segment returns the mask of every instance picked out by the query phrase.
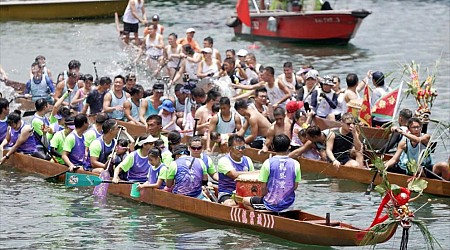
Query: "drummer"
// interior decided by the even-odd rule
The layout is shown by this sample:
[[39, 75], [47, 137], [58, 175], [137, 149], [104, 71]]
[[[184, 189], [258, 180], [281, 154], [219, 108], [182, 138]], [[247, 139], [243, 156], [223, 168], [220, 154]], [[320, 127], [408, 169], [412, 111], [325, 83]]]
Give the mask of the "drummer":
[[237, 206], [236, 202], [231, 198], [232, 194], [236, 189], [236, 184], [235, 179], [239, 177], [239, 175], [244, 174], [249, 172], [247, 171], [254, 171], [253, 161], [248, 156], [244, 156], [245, 144], [245, 140], [242, 136], [234, 135], [229, 136], [228, 143], [229, 153], [221, 158], [220, 158], [218, 162], [219, 182], [219, 200], [218, 202], [228, 206]]
[[266, 160], [263, 164], [260, 171], [259, 179], [263, 184], [261, 189], [263, 193], [261, 197], [256, 196], [243, 198], [243, 204], [246, 209], [253, 210], [267, 210], [277, 212], [282, 212], [288, 210], [295, 200], [295, 191], [301, 178], [300, 163], [296, 161], [286, 155], [290, 145], [290, 138], [286, 135], [282, 134], [280, 135], [276, 135], [273, 140], [274, 148], [277, 155]]

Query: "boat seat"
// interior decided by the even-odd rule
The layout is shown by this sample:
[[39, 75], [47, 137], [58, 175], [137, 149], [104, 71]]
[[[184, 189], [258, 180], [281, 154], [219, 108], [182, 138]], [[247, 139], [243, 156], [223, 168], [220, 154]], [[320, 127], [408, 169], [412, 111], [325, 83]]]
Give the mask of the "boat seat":
[[[314, 223], [315, 224], [326, 225], [326, 220], [322, 219], [323, 220], [306, 220], [306, 222]], [[330, 224], [327, 226], [337, 227], [335, 226], [340, 226], [340, 221], [330, 221]]]

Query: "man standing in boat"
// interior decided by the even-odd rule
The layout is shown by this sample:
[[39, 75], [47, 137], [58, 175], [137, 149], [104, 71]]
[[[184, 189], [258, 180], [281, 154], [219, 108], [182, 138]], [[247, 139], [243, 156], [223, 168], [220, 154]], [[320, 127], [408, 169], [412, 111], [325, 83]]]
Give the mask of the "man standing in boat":
[[212, 109], [213, 105], [219, 103], [220, 99], [221, 96], [219, 92], [212, 89], [212, 90], [208, 91], [207, 95], [206, 104], [198, 109], [195, 115], [195, 118], [198, 118], [197, 135], [201, 136], [205, 136], [204, 140], [205, 138], [206, 140], [206, 135], [208, 132], [211, 116], [212, 118]]
[[236, 189], [236, 184], [235, 179], [239, 177], [240, 174], [244, 174], [250, 171], [254, 171], [254, 166], [252, 161], [249, 157], [244, 155], [245, 145], [245, 139], [241, 136], [235, 135], [229, 136], [228, 143], [229, 153], [219, 159], [218, 163], [219, 181], [219, 200], [218, 202], [228, 206], [237, 206], [236, 202], [232, 198], [232, 194]]
[[77, 114], [74, 119], [75, 130], [70, 133], [66, 138], [64, 142], [62, 157], [65, 163], [69, 168], [70, 171], [73, 172], [73, 170], [80, 167], [84, 168], [86, 159], [86, 153], [85, 142], [83, 134], [87, 129], [89, 127], [89, 123], [86, 114]]
[[[231, 111], [231, 105], [229, 97], [221, 97], [219, 103], [220, 107], [220, 111], [215, 115], [211, 119], [209, 125], [209, 132], [216, 131], [219, 133], [222, 139], [226, 141], [229, 136], [233, 133], [240, 130], [242, 125], [239, 114], [238, 116], [235, 111]], [[214, 142], [211, 142], [211, 137], [210, 133], [207, 133], [207, 141], [206, 146], [207, 152], [211, 152], [211, 149]]]
[[273, 148], [273, 140], [276, 135], [284, 134], [289, 136], [291, 134], [290, 131], [291, 124], [290, 120], [286, 121], [286, 114], [285, 109], [281, 107], [278, 107], [274, 109], [273, 113], [274, 119], [275, 117], [275, 122], [272, 124], [267, 132], [266, 140], [262, 150], [266, 152]]
[[68, 90], [70, 94], [64, 99], [63, 106], [69, 106], [72, 99], [74, 99], [75, 95], [77, 91], [85, 86], [80, 82], [78, 80], [80, 76], [80, 71], [81, 63], [77, 60], [71, 60], [68, 65], [68, 71], [64, 72], [65, 78], [57, 84], [54, 97], [56, 103], [60, 97], [61, 98]]
[[123, 16], [124, 30], [125, 37], [124, 42], [127, 44], [129, 44], [130, 33], [133, 32], [134, 34], [135, 44], [139, 47], [140, 43], [138, 31], [139, 27], [139, 23], [146, 25], [147, 21], [145, 9], [144, 4], [145, 0], [129, 0], [129, 1]]
[[267, 132], [271, 125], [269, 121], [262, 114], [256, 110], [252, 108], [248, 107], [247, 100], [237, 100], [235, 104], [235, 108], [238, 113], [246, 119], [244, 125], [238, 133], [239, 135], [243, 136], [248, 128], [250, 131], [249, 135], [245, 137], [245, 143], [250, 145], [253, 149], [254, 148], [262, 149], [265, 142], [265, 137], [267, 134]]
[[195, 30], [194, 28], [188, 28], [186, 31], [186, 37], [182, 38], [177, 41], [177, 43], [183, 45], [183, 46], [189, 44], [194, 51], [198, 53], [199, 53], [201, 49], [198, 43], [194, 40]]
[[294, 160], [286, 155], [290, 145], [290, 138], [286, 135], [282, 134], [274, 137], [273, 142], [275, 151], [279, 154], [266, 160], [263, 164], [260, 171], [259, 181], [263, 183], [262, 188], [262, 197], [255, 196], [243, 198], [243, 204], [246, 209], [253, 210], [267, 210], [277, 212], [283, 212], [289, 210], [295, 199], [295, 192], [301, 179], [300, 163]]
[[32, 101], [34, 102], [41, 98], [45, 98], [49, 104], [53, 104], [53, 100], [52, 96], [54, 95], [55, 91], [52, 80], [47, 76], [42, 74], [42, 69], [41, 65], [37, 62], [33, 62], [31, 66], [32, 77], [26, 84], [25, 93], [25, 97], [31, 97]]
[[123, 105], [124, 109], [124, 113], [125, 119], [128, 122], [136, 125], [141, 124], [139, 120], [139, 113], [142, 97], [143, 99], [144, 88], [140, 85], [139, 84], [132, 87], [130, 92], [128, 93], [132, 96], [126, 100]]
[[109, 117], [115, 119], [119, 120], [123, 120], [124, 116], [123, 106], [124, 102], [131, 96], [123, 90], [125, 80], [122, 75], [117, 75], [114, 79], [114, 84], [113, 89], [106, 93], [104, 97], [103, 106], [103, 112], [108, 113]]
[[96, 89], [92, 90], [87, 96], [86, 101], [86, 103], [83, 108], [82, 113], [86, 114], [89, 107], [90, 111], [90, 114], [93, 115], [100, 113], [103, 109], [103, 103], [105, 94], [107, 93], [110, 88], [112, 82], [111, 78], [107, 77], [101, 77], [99, 83], [99, 84]]

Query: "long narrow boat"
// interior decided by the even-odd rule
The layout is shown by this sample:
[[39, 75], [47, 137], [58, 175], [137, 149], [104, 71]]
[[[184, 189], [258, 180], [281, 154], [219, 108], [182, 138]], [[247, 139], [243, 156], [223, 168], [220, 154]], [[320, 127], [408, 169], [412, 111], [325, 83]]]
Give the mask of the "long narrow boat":
[[[277, 213], [250, 211], [240, 208], [234, 208], [181, 195], [173, 194], [168, 192], [155, 189], [145, 189], [138, 200], [142, 202], [166, 208], [196, 216], [215, 223], [219, 223], [234, 226], [247, 228], [299, 243], [305, 244], [329, 246], [357, 246], [363, 244], [376, 244], [384, 242], [390, 239], [394, 234], [397, 228], [397, 224], [392, 224], [380, 233], [364, 230], [342, 222], [334, 221], [327, 223], [326, 218], [318, 216], [298, 210], [277, 214]], [[19, 153], [14, 153], [7, 162], [8, 166], [14, 166], [19, 169], [25, 171], [39, 174], [47, 177], [52, 176], [67, 170], [65, 166], [38, 159]], [[131, 189], [130, 185], [109, 185], [108, 193], [126, 198], [131, 199], [130, 194]], [[88, 174], [93, 174], [80, 170], [79, 173]], [[363, 241], [363, 239], [366, 234], [370, 234]]]
[[123, 13], [129, 0], [66, 0], [50, 1], [46, 1], [4, 1], [0, 2], [0, 20], [4, 21], [7, 20], [39, 20], [62, 19], [84, 19], [102, 17], [112, 17], [115, 12]]
[[[371, 183], [374, 173], [368, 169], [350, 167], [346, 166], [340, 166], [339, 169], [334, 168], [330, 163], [302, 158], [299, 158], [298, 161], [300, 162], [301, 168], [302, 173], [316, 173], [321, 174], [332, 177], [351, 180], [367, 184]], [[423, 191], [426, 193], [442, 196], [450, 197], [450, 181], [443, 181], [435, 179], [424, 178], [428, 183], [428, 187]], [[407, 181], [411, 176], [400, 174], [392, 173], [388, 173], [388, 177], [389, 182], [405, 187], [407, 187]], [[379, 184], [381, 181], [380, 175], [375, 180], [375, 184]]]

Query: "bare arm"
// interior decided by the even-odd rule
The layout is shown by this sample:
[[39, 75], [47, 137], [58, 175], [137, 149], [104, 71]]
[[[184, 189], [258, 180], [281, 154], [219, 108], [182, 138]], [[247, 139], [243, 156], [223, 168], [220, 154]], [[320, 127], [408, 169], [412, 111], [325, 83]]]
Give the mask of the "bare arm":
[[391, 167], [396, 164], [399, 160], [402, 153], [406, 147], [406, 141], [401, 141], [398, 146], [396, 151], [393, 157], [386, 162], [385, 163], [385, 168], [387, 168]]
[[278, 81], [278, 86], [281, 91], [285, 94], [280, 100], [277, 101], [279, 102], [274, 103], [273, 106], [278, 106], [282, 103], [283, 103], [290, 98], [290, 92], [289, 90], [282, 82]]
[[105, 169], [105, 164], [101, 162], [98, 161], [98, 157], [90, 156], [91, 167], [92, 166], [94, 168], [100, 168]]
[[131, 115], [132, 104], [131, 104], [128, 100], [124, 102], [123, 105], [124, 110], [124, 114], [126, 118], [129, 122], [139, 122], [135, 120]]
[[[248, 122], [251, 129], [251, 131], [250, 135], [245, 138], [245, 143], [248, 144], [252, 143], [256, 138], [258, 134], [258, 122], [254, 119], [248, 119], [247, 122]], [[244, 132], [245, 134], [245, 131]]]
[[105, 94], [103, 104], [103, 112], [108, 113], [110, 113], [114, 111], [115, 109], [116, 111], [116, 107], [110, 107], [111, 101], [112, 101], [112, 97], [111, 92], [110, 94], [109, 92]]
[[313, 143], [312, 142], [308, 140], [305, 144], [300, 147], [301, 148], [296, 149], [288, 154], [289, 157], [292, 158], [296, 159], [302, 156], [302, 154], [313, 147]]
[[[216, 131], [216, 126], [218, 122], [218, 116], [216, 113], [211, 119], [209, 125], [209, 132]], [[207, 137], [206, 146], [207, 152], [211, 152], [211, 147], [212, 149], [211, 142], [210, 133], [207, 133]]]
[[275, 133], [273, 126], [275, 125], [272, 125], [269, 129], [267, 133], [265, 144], [263, 145], [263, 149], [261, 149], [265, 152], [269, 151], [270, 146], [271, 148], [273, 138], [274, 136], [274, 131]]
[[332, 152], [334, 144], [335, 134], [334, 132], [330, 132], [330, 134], [328, 138], [327, 137], [326, 146], [326, 154], [329, 160], [333, 162], [333, 164], [335, 167], [339, 167], [340, 164], [334, 156], [333, 152]]
[[139, 110], [139, 117], [140, 121], [144, 124], [146, 124], [146, 118], [144, 117], [148, 107], [148, 103], [147, 99], [143, 99], [143, 101], [141, 103]]
[[409, 139], [413, 142], [420, 143], [426, 145], [428, 144], [431, 137], [429, 134], [424, 134], [419, 137], [414, 135], [410, 133], [405, 132], [400, 129], [399, 128], [398, 132]]
[[33, 134], [33, 130], [30, 125], [25, 125], [21, 132], [21, 133], [15, 144], [13, 146], [9, 151], [9, 155], [13, 154], [21, 145], [27, 141], [30, 136], [34, 136]]

